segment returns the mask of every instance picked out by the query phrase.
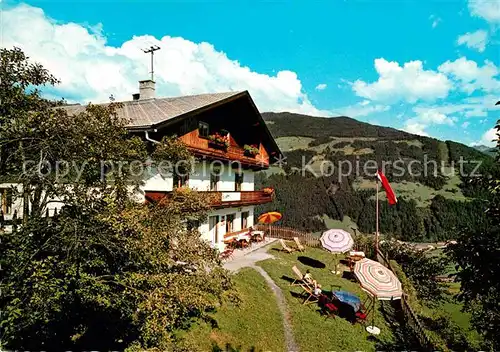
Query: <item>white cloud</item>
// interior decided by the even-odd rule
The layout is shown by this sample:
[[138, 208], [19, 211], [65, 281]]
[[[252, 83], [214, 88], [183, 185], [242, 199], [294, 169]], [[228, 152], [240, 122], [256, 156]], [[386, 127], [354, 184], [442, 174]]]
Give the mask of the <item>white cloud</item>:
[[468, 6], [471, 14], [473, 16], [479, 17], [493, 24], [500, 24], [500, 2], [497, 0], [469, 0]]
[[480, 52], [484, 51], [488, 42], [488, 35], [487, 31], [483, 30], [478, 30], [474, 32], [469, 32], [458, 37], [457, 42], [458, 45], [466, 45], [468, 48], [475, 49]]
[[403, 129], [405, 131], [409, 133], [410, 133], [423, 136], [428, 136], [428, 133], [424, 130], [427, 126], [424, 124], [413, 121], [408, 121]]
[[413, 104], [419, 100], [425, 100], [432, 101], [441, 98], [445, 98], [453, 86], [446, 76], [442, 73], [430, 70], [424, 70], [422, 61], [409, 61], [400, 66], [398, 62], [390, 62], [382, 58], [375, 59], [375, 67], [379, 76], [378, 80], [372, 83], [368, 83], [361, 80], [357, 80], [352, 84], [352, 88], [358, 96], [373, 100], [387, 102], [406, 101]]
[[442, 124], [453, 125], [453, 121], [451, 118], [444, 114], [434, 109], [430, 109], [428, 110], [419, 112], [416, 118], [418, 120], [424, 123], [429, 124]]
[[487, 130], [482, 136], [481, 140], [476, 143], [476, 145], [484, 145], [492, 147], [496, 146], [498, 138], [497, 131], [495, 128], [490, 128], [492, 129]]
[[2, 46], [9, 48], [15, 46], [22, 48], [33, 60], [41, 63], [62, 82], [55, 92], [72, 100], [100, 102], [107, 101], [111, 93], [118, 100], [131, 100], [131, 94], [138, 91], [138, 80], [148, 77], [149, 67], [149, 58], [140, 50], [153, 44], [162, 47], [155, 54], [155, 75], [158, 96], [172, 96], [212, 92], [248, 90], [261, 111], [289, 111], [317, 115], [330, 115], [328, 111], [322, 111], [314, 107], [304, 92], [302, 84], [294, 71], [281, 71], [272, 76], [255, 72], [228, 57], [208, 42], [195, 43], [182, 38], [165, 36], [159, 39], [149, 35], [135, 36], [118, 47], [107, 45], [100, 26], [89, 29], [79, 24], [71, 23], [62, 24], [47, 17], [41, 9], [22, 4], [3, 12], [3, 39]]
[[447, 125], [451, 126], [456, 122], [456, 118], [452, 116], [449, 116], [441, 111], [437, 108], [414, 107], [413, 110], [415, 112], [415, 116], [409, 119], [405, 123], [404, 130], [408, 132], [420, 135], [428, 136], [429, 135], [425, 129], [430, 127], [434, 125]]
[[470, 94], [477, 90], [481, 90], [487, 92], [493, 92], [500, 91], [500, 80], [496, 79], [499, 74], [499, 70], [494, 63], [486, 59], [483, 66], [479, 66], [475, 61], [469, 60], [465, 57], [462, 57], [454, 61], [447, 61], [438, 67], [439, 71], [450, 76], [462, 90]]
[[415, 113], [420, 114], [424, 113], [430, 110], [447, 115], [451, 115], [456, 114], [461, 115], [467, 117], [483, 117], [488, 115], [487, 110], [494, 110], [494, 107], [489, 107], [479, 100], [478, 101], [474, 100], [469, 102], [466, 98], [464, 102], [456, 104], [436, 105], [419, 105], [414, 107], [413, 110]]
[[442, 20], [441, 18], [434, 15], [430, 15], [429, 18], [432, 22], [432, 28], [436, 28], [438, 25]]
[[315, 88], [315, 89], [320, 91], [325, 89], [327, 88], [327, 84], [323, 83], [318, 84]]
[[373, 105], [368, 101], [365, 100], [359, 103], [340, 108], [334, 109], [335, 114], [340, 115], [356, 118], [367, 116], [374, 113], [387, 111], [390, 110], [390, 106], [386, 105], [377, 104]]
[[466, 121], [462, 123], [461, 126], [461, 127], [465, 129], [469, 127], [470, 126], [470, 122]]

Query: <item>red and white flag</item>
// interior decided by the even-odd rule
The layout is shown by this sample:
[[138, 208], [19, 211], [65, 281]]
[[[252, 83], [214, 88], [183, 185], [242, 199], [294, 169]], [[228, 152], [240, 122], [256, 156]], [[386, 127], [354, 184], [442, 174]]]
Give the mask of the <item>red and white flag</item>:
[[390, 205], [393, 205], [397, 203], [397, 198], [391, 186], [390, 185], [388, 180], [381, 170], [377, 171], [377, 177], [378, 179], [381, 183], [386, 193], [387, 198]]

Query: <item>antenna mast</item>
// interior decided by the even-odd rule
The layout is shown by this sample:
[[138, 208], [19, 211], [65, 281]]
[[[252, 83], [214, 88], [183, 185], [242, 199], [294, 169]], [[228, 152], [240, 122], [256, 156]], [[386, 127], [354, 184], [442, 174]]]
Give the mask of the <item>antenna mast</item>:
[[148, 49], [143, 49], [143, 52], [147, 54], [151, 53], [151, 80], [154, 81], [154, 66], [153, 62], [154, 52], [161, 49], [159, 48], [161, 47], [154, 45], [153, 45]]

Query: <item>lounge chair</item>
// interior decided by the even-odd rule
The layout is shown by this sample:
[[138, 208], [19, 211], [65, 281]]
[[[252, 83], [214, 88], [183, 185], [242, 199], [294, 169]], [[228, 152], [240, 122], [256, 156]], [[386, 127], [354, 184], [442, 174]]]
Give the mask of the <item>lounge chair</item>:
[[305, 247], [301, 244], [298, 237], [295, 237], [293, 238], [296, 244], [298, 250], [302, 252], [305, 251]]
[[287, 252], [288, 253], [292, 253], [294, 250], [287, 246], [283, 239], [281, 239], [279, 240], [282, 247], [282, 250]]
[[295, 280], [289, 285], [294, 286], [299, 286], [303, 284], [305, 282], [303, 281], [304, 277], [303, 275], [300, 271], [295, 265], [294, 267], [293, 265], [292, 270], [295, 276]]

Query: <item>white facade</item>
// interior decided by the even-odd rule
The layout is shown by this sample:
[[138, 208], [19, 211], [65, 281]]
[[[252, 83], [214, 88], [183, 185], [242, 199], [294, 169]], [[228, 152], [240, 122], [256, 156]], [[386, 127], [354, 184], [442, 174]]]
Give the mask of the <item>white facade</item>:
[[[196, 164], [194, 171], [189, 174], [187, 186], [198, 191], [215, 191], [222, 192], [222, 201], [240, 201], [240, 191], [254, 191], [254, 172], [250, 170], [240, 170], [242, 175], [241, 184], [238, 192], [236, 184], [238, 170], [229, 168], [227, 164], [223, 166], [219, 163], [214, 163], [221, 168], [219, 178], [211, 179], [211, 165], [207, 162], [201, 162]], [[199, 226], [199, 230], [203, 239], [207, 240], [215, 249], [224, 250], [224, 235], [228, 232], [235, 232], [253, 226], [254, 212], [254, 205], [249, 206], [233, 207], [212, 210], [208, 215], [207, 221]], [[0, 203], [6, 221], [11, 220], [16, 211], [18, 219], [23, 218], [23, 202], [21, 197], [7, 197], [7, 192], [12, 192], [11, 188], [15, 186], [21, 192], [21, 185], [13, 183], [0, 183]], [[139, 202], [144, 202], [146, 191], [155, 191], [168, 192], [173, 190], [173, 175], [162, 175], [152, 170], [140, 188], [141, 192], [135, 199]], [[53, 216], [55, 212], [59, 212], [64, 203], [54, 199], [47, 204], [49, 216]], [[6, 226], [6, 230], [10, 230], [10, 226]]]
[[[220, 174], [216, 189], [211, 189], [211, 176], [213, 168], [217, 168], [220, 164], [216, 163], [212, 165], [205, 161], [196, 164], [193, 171], [189, 174], [189, 178], [186, 185], [197, 191], [236, 191], [235, 185], [237, 170], [231, 168], [226, 165], [220, 167]], [[169, 173], [161, 174], [152, 169], [146, 179], [144, 185], [140, 187], [144, 191], [173, 191], [173, 175]], [[240, 191], [254, 191], [254, 172], [250, 170], [241, 170], [243, 176], [243, 180]]]
[[[254, 171], [244, 169], [240, 170], [231, 168], [226, 164], [223, 165], [217, 162], [211, 163], [203, 161], [196, 164], [193, 171], [189, 175], [186, 186], [201, 192], [206, 191], [215, 191], [222, 192], [222, 201], [236, 201], [240, 200], [240, 193], [237, 191], [254, 191]], [[235, 232], [253, 226], [254, 212], [254, 205], [251, 206], [235, 207], [212, 210], [208, 215], [207, 221], [199, 226], [199, 230], [203, 239], [209, 241], [212, 246], [220, 250], [224, 250], [224, 235], [228, 232]], [[173, 190], [174, 179], [172, 174], [166, 174], [162, 175], [152, 170], [141, 188], [142, 192], [152, 191], [168, 192]], [[236, 185], [237, 174], [242, 174], [241, 186], [238, 189]], [[219, 177], [214, 179], [211, 175], [214, 168], [219, 170]], [[228, 219], [232, 220], [228, 225]]]

